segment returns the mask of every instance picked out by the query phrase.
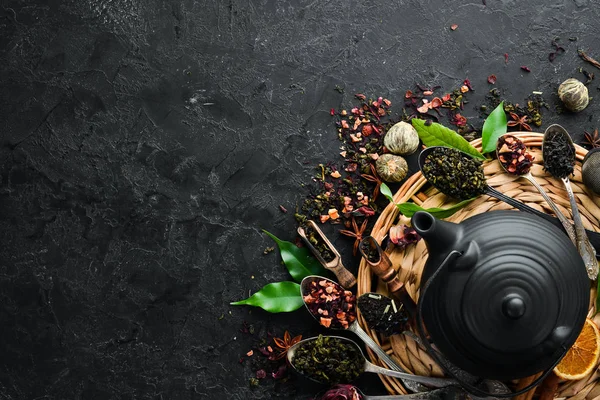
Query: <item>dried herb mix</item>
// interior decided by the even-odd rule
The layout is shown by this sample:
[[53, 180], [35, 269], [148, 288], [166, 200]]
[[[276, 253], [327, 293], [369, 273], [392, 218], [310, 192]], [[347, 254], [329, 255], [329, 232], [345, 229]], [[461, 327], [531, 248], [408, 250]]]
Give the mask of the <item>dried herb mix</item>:
[[575, 162], [575, 149], [569, 139], [559, 132], [549, 132], [545, 138], [543, 151], [544, 155], [544, 170], [548, 171], [551, 175], [562, 179], [573, 174]]
[[481, 162], [455, 149], [444, 147], [436, 147], [425, 158], [422, 168], [423, 173], [427, 180], [439, 190], [445, 194], [461, 200], [465, 200], [483, 194], [487, 185]]
[[400, 333], [404, 331], [406, 327], [408, 319], [408, 315], [403, 305], [388, 297], [372, 293], [366, 293], [359, 297], [357, 303], [360, 311], [370, 328], [387, 336]]
[[529, 173], [534, 157], [528, 152], [524, 143], [519, 139], [511, 135], [504, 135], [498, 139], [497, 148], [498, 160], [509, 173], [516, 175], [523, 175]]
[[349, 342], [336, 337], [325, 336], [319, 335], [316, 339], [307, 341], [300, 344], [297, 348], [291, 361], [294, 367], [301, 373], [310, 378], [323, 383], [347, 383], [351, 382], [359, 376], [364, 370], [364, 358], [358, 347]]
[[304, 301], [309, 310], [319, 321], [322, 326], [326, 327], [347, 329], [350, 324], [356, 320], [356, 296], [350, 291], [346, 290], [340, 285], [327, 279], [307, 279], [304, 283], [302, 290]]
[[339, 384], [334, 386], [330, 389], [326, 391], [323, 395], [313, 400], [364, 400], [364, 398], [355, 386], [347, 384]]

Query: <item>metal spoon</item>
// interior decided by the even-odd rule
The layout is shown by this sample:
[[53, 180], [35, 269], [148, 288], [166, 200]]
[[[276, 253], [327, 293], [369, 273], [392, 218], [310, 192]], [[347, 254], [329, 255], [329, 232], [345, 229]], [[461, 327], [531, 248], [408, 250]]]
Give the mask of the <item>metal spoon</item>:
[[[437, 400], [435, 399], [443, 400], [465, 400], [468, 398], [465, 392], [459, 388], [453, 387], [442, 388], [429, 391], [430, 392], [419, 393], [404, 395], [365, 395], [358, 387], [350, 385], [343, 385], [348, 387], [347, 391], [351, 394], [354, 390], [359, 396], [358, 400]], [[322, 399], [324, 395], [333, 390], [337, 390], [334, 388], [327, 391], [323, 391], [315, 396], [316, 400]]]
[[[330, 338], [334, 338], [344, 342], [348, 345], [352, 346], [362, 357], [365, 363], [361, 366], [360, 373], [367, 372], [380, 374], [421, 383], [436, 388], [441, 388], [449, 386], [459, 386], [457, 381], [445, 378], [428, 377], [392, 370], [378, 366], [368, 361], [357, 343], [349, 339], [338, 336], [327, 336]], [[314, 381], [321, 383], [325, 383], [309, 376], [297, 369], [295, 362], [294, 364], [296, 350], [307, 343], [318, 339], [318, 337], [314, 337], [312, 338], [304, 339], [289, 348], [287, 352], [287, 359], [291, 366], [299, 373]], [[319, 354], [313, 354], [313, 358], [316, 360]]]
[[[358, 319], [350, 323], [346, 329], [333, 327], [332, 329], [346, 330], [354, 333], [372, 350], [392, 369], [403, 372], [404, 371], [377, 343], [362, 329], [358, 323]], [[315, 275], [311, 275], [304, 278], [300, 283], [302, 297], [306, 308], [313, 317], [320, 322], [318, 316], [313, 313], [306, 302], [305, 297], [310, 294], [309, 287], [310, 283], [315, 281], [317, 282], [324, 280], [329, 282], [339, 287], [343, 291], [344, 289], [337, 283], [325, 277]], [[412, 387], [407, 387], [412, 390], [419, 392], [429, 390], [423, 387], [408, 384]], [[352, 307], [356, 307], [356, 303], [354, 303]]]
[[[505, 195], [488, 185], [484, 186], [484, 194], [504, 202], [519, 210], [531, 213], [540, 217], [552, 223], [559, 228], [564, 229], [560, 221], [555, 217], [543, 212], [537, 210], [517, 200]], [[431, 152], [435, 148], [441, 146], [433, 146], [425, 149], [420, 153], [418, 160], [419, 166], [424, 177], [433, 185], [431, 178], [424, 173], [422, 168], [425, 159]], [[600, 250], [600, 233], [587, 230], [584, 231], [593, 247], [597, 250]], [[460, 152], [467, 156], [473, 158], [470, 154]]]
[[[525, 173], [519, 174], [518, 170], [511, 172], [501, 160], [502, 147], [501, 149], [500, 143], [497, 147], [496, 152], [499, 162], [503, 169], [509, 174], [522, 177], [528, 180], [540, 193], [544, 199], [551, 208], [560, 221], [572, 242], [576, 245], [576, 239], [575, 230], [572, 224], [560, 210], [554, 202], [548, 195], [541, 185], [536, 181], [530, 171], [530, 168], [527, 168]], [[515, 142], [522, 143], [523, 153], [527, 153], [527, 148], [521, 140], [512, 135], [504, 135], [503, 138], [510, 138]]]
[[[568, 176], [563, 177], [559, 176], [555, 176], [555, 178], [561, 179], [565, 187], [569, 197], [575, 227], [576, 241], [577, 247], [583, 259], [588, 275], [591, 280], [597, 279], [598, 273], [598, 263], [596, 260], [596, 252], [594, 248], [591, 244], [585, 231], [570, 183]], [[549, 157], [547, 151], [548, 142], [551, 136], [559, 135], [565, 139], [572, 149], [570, 153], [565, 155], [570, 163], [575, 164], [575, 150], [573, 142], [568, 132], [561, 126], [557, 124], [552, 124], [545, 130], [542, 146], [542, 151], [544, 159], [544, 164], [546, 168], [546, 161]]]

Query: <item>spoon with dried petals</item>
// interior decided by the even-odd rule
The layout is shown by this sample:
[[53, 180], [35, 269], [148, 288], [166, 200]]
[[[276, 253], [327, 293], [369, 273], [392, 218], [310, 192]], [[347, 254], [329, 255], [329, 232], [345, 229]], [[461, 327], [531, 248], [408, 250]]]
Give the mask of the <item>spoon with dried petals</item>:
[[569, 177], [572, 174], [576, 156], [574, 144], [568, 132], [561, 126], [557, 124], [552, 124], [545, 130], [542, 146], [542, 150], [544, 161], [544, 169], [556, 178], [562, 180], [569, 197], [575, 229], [577, 247], [583, 259], [588, 275], [591, 280], [597, 279], [598, 273], [598, 263], [596, 259], [596, 252], [589, 240], [587, 235], [578, 209], [570, 182]]
[[[300, 285], [302, 298], [305, 306], [311, 315], [323, 326], [330, 329], [348, 330], [354, 333], [383, 361], [392, 369], [398, 371], [405, 372], [360, 326], [356, 318], [356, 299], [352, 293], [333, 280], [321, 276], [311, 275], [306, 277], [302, 280]], [[426, 391], [429, 389], [414, 382], [404, 382], [407, 388], [415, 392], [421, 392]], [[329, 301], [320, 301], [320, 295], [330, 296]]]
[[533, 162], [533, 156], [528, 152], [525, 144], [518, 138], [509, 134], [507, 134], [500, 137], [497, 145], [496, 154], [499, 162], [503, 169], [509, 174], [522, 177], [526, 179], [536, 188], [553, 211], [563, 226], [572, 242], [576, 245], [576, 239], [575, 230], [572, 223], [567, 219], [543, 188], [535, 179], [531, 173], [530, 169]]

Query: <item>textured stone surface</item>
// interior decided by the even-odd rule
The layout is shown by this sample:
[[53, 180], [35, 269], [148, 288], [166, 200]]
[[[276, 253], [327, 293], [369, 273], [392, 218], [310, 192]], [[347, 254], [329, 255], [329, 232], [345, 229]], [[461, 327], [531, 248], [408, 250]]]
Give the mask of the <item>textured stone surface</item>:
[[[267, 331], [312, 334], [320, 332], [303, 310], [289, 315], [270, 315], [260, 310], [227, 305], [270, 282], [289, 279], [276, 253], [262, 254], [273, 242], [260, 231], [264, 228], [287, 240], [295, 239], [293, 213], [281, 213], [279, 204], [292, 211], [303, 200], [314, 164], [336, 158], [339, 145], [328, 109], [351, 105], [354, 92], [386, 96], [394, 102], [393, 113], [398, 116], [404, 91], [419, 83], [453, 89], [468, 77], [477, 90], [463, 114], [477, 118], [477, 105], [488, 91], [487, 76], [494, 73], [505, 98], [519, 103], [533, 90], [543, 91], [552, 108], [544, 112], [544, 127], [553, 121], [563, 124], [576, 138], [599, 125], [596, 99], [580, 114], [555, 114], [557, 84], [569, 77], [584, 79], [578, 68], [599, 72], [576, 56], [578, 46], [600, 59], [598, 9], [591, 1], [474, 1], [395, 0], [391, 1], [159, 0], [4, 0], [0, 2], [0, 361], [0, 397], [4, 399], [307, 399], [317, 388], [295, 378], [286, 383], [265, 382], [252, 390], [247, 383], [254, 373], [251, 363], [238, 361]], [[567, 51], [550, 64], [551, 40], [559, 36]], [[349, 267], [356, 270], [357, 262], [348, 251], [349, 241], [336, 237]], [[376, 378], [359, 381], [366, 393], [383, 393]], [[244, 320], [256, 328], [254, 335], [239, 332]], [[591, 96], [598, 96], [598, 80], [589, 85]], [[343, 94], [334, 90], [336, 85], [346, 88]]]

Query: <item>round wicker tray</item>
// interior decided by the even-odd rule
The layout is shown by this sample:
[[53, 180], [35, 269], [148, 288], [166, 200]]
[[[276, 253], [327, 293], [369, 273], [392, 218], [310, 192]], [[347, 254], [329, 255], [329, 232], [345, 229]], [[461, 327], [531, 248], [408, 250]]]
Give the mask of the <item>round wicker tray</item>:
[[[359, 321], [371, 337], [381, 345], [406, 370], [419, 375], [443, 376], [443, 371], [419, 345], [407, 335], [394, 335], [387, 339], [368, 329], [364, 320], [359, 314]], [[528, 181], [505, 173], [496, 159], [484, 162], [484, 171], [490, 186], [539, 210], [553, 214], [539, 193]], [[543, 171], [541, 148], [543, 135], [539, 133], [523, 132], [510, 132], [525, 142], [535, 159], [531, 172], [567, 217], [571, 215], [568, 198], [562, 182], [551, 177]], [[412, 245], [403, 250], [396, 249], [388, 254], [412, 298], [418, 300], [421, 272], [427, 258], [427, 250], [423, 241], [419, 241], [416, 245]], [[411, 201], [425, 208], [436, 207], [447, 207], [456, 201], [440, 193], [427, 182], [420, 172], [410, 177], [394, 195], [394, 202], [399, 203]], [[580, 163], [578, 163], [571, 182], [585, 227], [591, 230], [600, 231], [600, 198], [586, 189], [582, 183]], [[600, 397], [600, 372], [594, 372], [590, 376], [579, 381], [560, 382], [554, 398], [592, 399]], [[496, 199], [484, 195], [475, 200], [446, 220], [454, 222], [459, 222], [471, 216], [491, 210], [511, 209], [512, 207]], [[383, 211], [373, 227], [371, 234], [380, 244], [392, 225], [408, 223], [408, 219], [400, 214], [396, 207], [390, 203]], [[359, 295], [372, 290], [387, 295], [387, 286], [372, 273], [363, 259], [359, 266], [357, 290]], [[406, 393], [398, 380], [384, 376], [380, 376], [387, 390], [392, 394], [402, 394]], [[591, 284], [591, 299], [588, 317], [595, 315], [596, 289]], [[581, 162], [588, 150], [576, 145], [578, 161]], [[508, 383], [516, 387], [525, 387], [533, 378]], [[369, 356], [374, 363], [384, 365], [372, 352], [368, 350]], [[523, 399], [530, 398], [535, 394], [533, 390], [519, 397]], [[481, 151], [481, 140], [477, 139], [471, 143]]]

